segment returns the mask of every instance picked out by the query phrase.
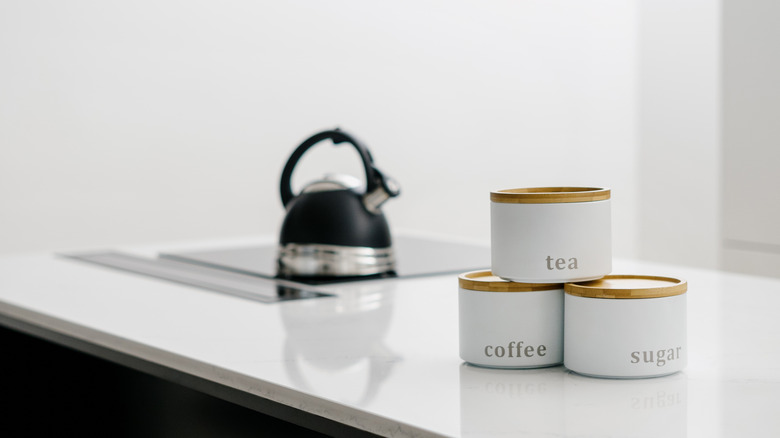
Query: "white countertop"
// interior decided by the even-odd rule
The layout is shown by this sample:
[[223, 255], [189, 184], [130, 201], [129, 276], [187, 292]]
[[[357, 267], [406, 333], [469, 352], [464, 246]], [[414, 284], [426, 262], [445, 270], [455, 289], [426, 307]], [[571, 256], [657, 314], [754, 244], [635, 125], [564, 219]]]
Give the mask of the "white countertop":
[[[264, 304], [44, 254], [0, 256], [0, 316], [174, 369], [355, 427], [386, 436], [662, 436], [667, 437], [780, 436], [780, 280], [644, 262], [615, 260], [613, 272], [675, 276], [688, 280], [688, 366], [684, 372], [663, 378], [634, 380], [607, 380], [578, 376], [561, 367], [533, 370], [493, 370], [464, 365], [458, 355], [457, 276], [378, 280], [318, 287], [338, 296]], [[148, 257], [164, 251], [266, 243], [272, 239], [255, 238], [119, 249]]]

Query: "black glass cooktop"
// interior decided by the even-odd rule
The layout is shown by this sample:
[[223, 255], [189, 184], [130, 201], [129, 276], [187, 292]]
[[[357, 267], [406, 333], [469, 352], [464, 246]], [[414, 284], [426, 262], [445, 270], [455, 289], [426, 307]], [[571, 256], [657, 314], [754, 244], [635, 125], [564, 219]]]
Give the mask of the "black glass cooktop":
[[[403, 278], [451, 273], [459, 273], [481, 269], [488, 269], [490, 265], [490, 248], [487, 246], [436, 239], [400, 235], [394, 237], [393, 245], [396, 252], [396, 271], [394, 276]], [[264, 245], [178, 253], [161, 253], [161, 258], [266, 278], [276, 278], [276, 245]], [[373, 277], [295, 278], [296, 281], [312, 284], [334, 283], [375, 278], [383, 278], [387, 276]]]

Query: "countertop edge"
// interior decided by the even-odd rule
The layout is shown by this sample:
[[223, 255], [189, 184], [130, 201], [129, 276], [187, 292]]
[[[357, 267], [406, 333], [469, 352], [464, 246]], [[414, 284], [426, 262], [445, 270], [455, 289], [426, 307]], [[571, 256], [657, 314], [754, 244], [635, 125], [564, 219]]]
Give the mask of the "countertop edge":
[[[356, 436], [421, 437], [441, 437], [442, 435], [367, 412], [344, 406], [328, 400], [319, 398], [279, 385], [172, 353], [64, 320], [46, 315], [0, 300], [0, 325], [152, 375], [280, 419], [329, 434]], [[301, 411], [310, 414], [307, 418], [301, 418]]]

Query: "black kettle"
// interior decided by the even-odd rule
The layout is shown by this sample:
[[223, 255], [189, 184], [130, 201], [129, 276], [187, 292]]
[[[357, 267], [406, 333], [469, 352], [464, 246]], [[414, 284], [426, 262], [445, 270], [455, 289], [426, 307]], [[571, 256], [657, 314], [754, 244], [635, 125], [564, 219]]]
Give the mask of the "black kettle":
[[[388, 199], [399, 195], [400, 189], [396, 182], [382, 173], [374, 166], [372, 156], [366, 147], [349, 134], [337, 128], [315, 134], [298, 146], [288, 160], [283, 170], [280, 183], [281, 198], [287, 212], [281, 228], [277, 258], [277, 276], [285, 278], [319, 278], [381, 276], [394, 274], [395, 258], [388, 224], [380, 206]], [[365, 171], [366, 185], [364, 190], [359, 179], [349, 175], [330, 175], [308, 184], [296, 195], [292, 192], [291, 179], [294, 168], [303, 154], [314, 145], [325, 140], [331, 140], [334, 144], [349, 143], [355, 147], [362, 160]]]

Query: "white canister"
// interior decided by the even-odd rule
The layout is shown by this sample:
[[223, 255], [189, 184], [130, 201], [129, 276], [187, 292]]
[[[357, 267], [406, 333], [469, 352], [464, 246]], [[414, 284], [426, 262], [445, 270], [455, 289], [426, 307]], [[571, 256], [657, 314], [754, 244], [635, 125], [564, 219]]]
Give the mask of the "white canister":
[[495, 276], [489, 271], [476, 271], [459, 275], [459, 315], [460, 357], [466, 362], [480, 366], [500, 368], [533, 368], [557, 365], [563, 361], [563, 284], [534, 284], [511, 282]]
[[500, 190], [491, 192], [491, 232], [492, 272], [499, 277], [519, 282], [540, 283], [560, 283], [591, 280], [610, 274], [612, 267], [610, 190], [603, 188], [565, 187], [545, 187]]
[[610, 275], [598, 280], [565, 285], [564, 358], [566, 367], [577, 373], [596, 377], [625, 378], [656, 377], [674, 373], [683, 369], [687, 362], [686, 281], [677, 278], [637, 275]]

